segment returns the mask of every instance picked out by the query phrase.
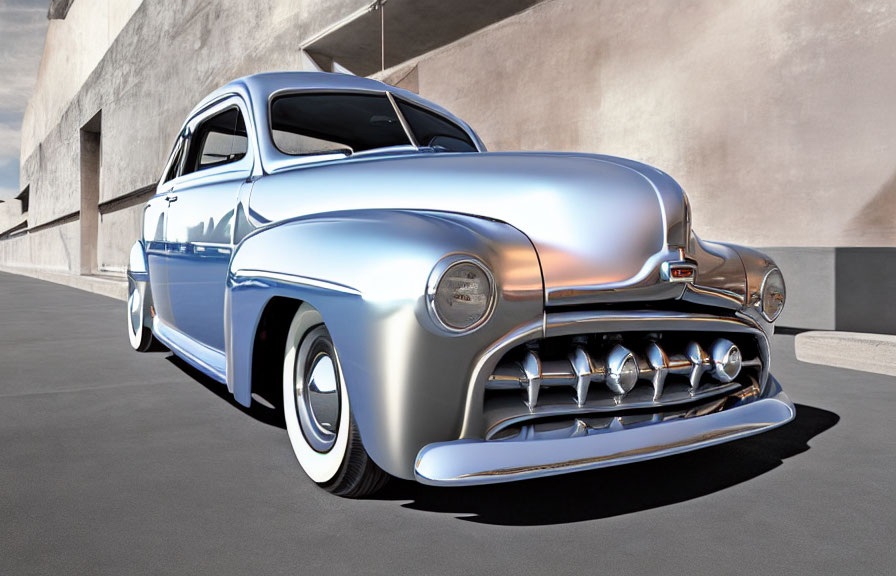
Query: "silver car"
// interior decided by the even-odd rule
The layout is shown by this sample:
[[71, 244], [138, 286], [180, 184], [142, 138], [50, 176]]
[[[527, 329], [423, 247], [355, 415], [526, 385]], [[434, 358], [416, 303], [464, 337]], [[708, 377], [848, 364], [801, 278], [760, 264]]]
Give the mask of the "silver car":
[[205, 98], [190, 114], [176, 140], [155, 195], [145, 207], [142, 238], [132, 248], [129, 267], [128, 329], [131, 345], [142, 352], [158, 342], [227, 388], [241, 405], [259, 401], [281, 407], [296, 459], [311, 479], [334, 494], [355, 497], [371, 494], [393, 476], [441, 486], [493, 483], [617, 465], [692, 450], [762, 432], [792, 420], [795, 408], [769, 371], [769, 336], [786, 297], [782, 275], [771, 258], [748, 248], [702, 241], [692, 232], [687, 196], [669, 175], [638, 162], [600, 155], [564, 153], [488, 153], [472, 128], [446, 110], [407, 91], [351, 75], [297, 72], [254, 75], [234, 81]]

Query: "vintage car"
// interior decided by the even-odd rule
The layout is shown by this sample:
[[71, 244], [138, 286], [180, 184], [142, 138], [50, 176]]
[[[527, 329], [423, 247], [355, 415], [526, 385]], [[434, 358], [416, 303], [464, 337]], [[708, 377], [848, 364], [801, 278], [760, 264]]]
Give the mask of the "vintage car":
[[688, 197], [670, 176], [648, 165], [614, 157], [572, 153], [489, 153], [469, 125], [416, 94], [372, 80], [341, 74], [286, 72], [246, 76], [212, 93], [192, 111], [177, 138], [156, 193], [145, 207], [142, 237], [130, 252], [127, 324], [133, 349], [147, 351], [155, 339], [188, 363], [226, 386], [238, 403], [281, 407], [294, 454], [309, 478], [335, 494], [356, 497], [374, 492], [391, 476], [442, 486], [501, 482], [622, 464], [683, 452], [759, 433], [792, 420], [795, 408], [769, 372], [769, 339], [786, 295], [782, 274], [770, 258], [752, 249], [703, 241], [692, 232]]

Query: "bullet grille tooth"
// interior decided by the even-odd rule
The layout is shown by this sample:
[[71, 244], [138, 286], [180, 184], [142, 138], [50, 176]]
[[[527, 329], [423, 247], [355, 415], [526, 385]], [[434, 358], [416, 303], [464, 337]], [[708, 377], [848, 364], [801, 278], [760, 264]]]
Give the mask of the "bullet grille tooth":
[[669, 359], [664, 350], [655, 342], [652, 342], [647, 345], [645, 352], [649, 366], [654, 372], [652, 380], [654, 391], [653, 400], [656, 402], [660, 400], [664, 389], [665, 380], [669, 370]]
[[687, 347], [687, 354], [692, 366], [689, 377], [691, 387], [690, 391], [692, 395], [696, 394], [699, 388], [703, 374], [711, 368], [712, 362], [709, 356], [698, 343], [691, 341]]
[[649, 381], [653, 389], [652, 398], [653, 404], [663, 404], [669, 376], [686, 377], [689, 384], [689, 392], [692, 397], [702, 393], [701, 388], [706, 376], [706, 389], [732, 382], [740, 372], [742, 367], [763, 366], [760, 358], [744, 359], [741, 350], [727, 338], [715, 338], [709, 353], [696, 341], [689, 341], [682, 353], [668, 354], [652, 334], [649, 341], [639, 345], [637, 354], [611, 337], [598, 354], [589, 350], [585, 338], [574, 340], [567, 356], [545, 361], [536, 345], [528, 348], [517, 363], [499, 363], [486, 385], [486, 390], [522, 390], [524, 403], [532, 413], [537, 409], [541, 388], [568, 387], [573, 389], [572, 399], [578, 408], [587, 408], [589, 393], [594, 392], [593, 382], [602, 383], [617, 405], [624, 406], [626, 398], [640, 380]]
[[576, 382], [575, 386], [576, 392], [576, 402], [579, 407], [583, 407], [586, 401], [591, 380], [596, 373], [590, 356], [583, 346], [577, 346], [570, 359], [576, 378]]
[[536, 406], [542, 378], [542, 366], [540, 358], [536, 352], [531, 350], [527, 353], [523, 362], [522, 367], [526, 380], [527, 404], [530, 410], [534, 410]]

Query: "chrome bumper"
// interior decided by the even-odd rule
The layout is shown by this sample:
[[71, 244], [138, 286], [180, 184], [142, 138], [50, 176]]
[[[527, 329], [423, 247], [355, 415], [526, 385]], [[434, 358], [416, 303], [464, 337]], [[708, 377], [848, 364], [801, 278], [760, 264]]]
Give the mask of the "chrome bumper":
[[795, 415], [794, 405], [771, 375], [762, 394], [750, 402], [718, 412], [690, 418], [648, 424], [629, 429], [603, 431], [578, 437], [558, 439], [494, 441], [476, 440], [460, 440], [429, 444], [419, 451], [415, 464], [415, 479], [428, 485], [457, 486], [505, 482], [624, 464], [685, 452], [761, 433], [789, 422]]

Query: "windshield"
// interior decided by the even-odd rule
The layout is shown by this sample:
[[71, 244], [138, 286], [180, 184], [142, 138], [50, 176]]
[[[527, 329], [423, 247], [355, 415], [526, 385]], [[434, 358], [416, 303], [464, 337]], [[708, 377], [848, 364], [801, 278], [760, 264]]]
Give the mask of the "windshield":
[[475, 152], [476, 148], [465, 131], [450, 121], [421, 107], [397, 99], [397, 105], [402, 115], [407, 122], [419, 145], [445, 151], [466, 152]]
[[[274, 99], [271, 105], [271, 130], [274, 144], [283, 153], [297, 156], [338, 153], [350, 154], [381, 148], [412, 145], [391, 103], [385, 95], [356, 93], [303, 93], [282, 96]], [[476, 150], [468, 135], [460, 128], [442, 117], [417, 106], [398, 101], [398, 105], [419, 145], [443, 151], [467, 152]]]

